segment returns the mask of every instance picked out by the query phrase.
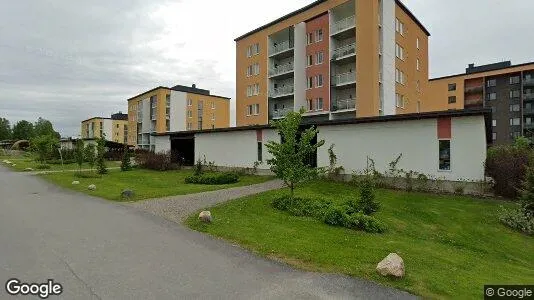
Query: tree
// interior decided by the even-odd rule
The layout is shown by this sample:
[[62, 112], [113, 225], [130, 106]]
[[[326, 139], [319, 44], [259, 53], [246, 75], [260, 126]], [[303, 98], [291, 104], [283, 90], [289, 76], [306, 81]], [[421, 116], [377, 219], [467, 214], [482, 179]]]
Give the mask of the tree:
[[93, 170], [94, 167], [96, 162], [97, 157], [96, 148], [94, 144], [87, 144], [89, 145], [85, 146], [84, 152], [84, 156], [85, 160], [88, 164], [91, 170]]
[[121, 171], [129, 171], [132, 169], [131, 162], [131, 157], [128, 145], [125, 145], [124, 147], [121, 165]]
[[529, 213], [532, 216], [534, 216], [534, 166], [528, 166], [526, 173], [526, 177], [523, 183], [523, 189], [521, 190], [520, 203], [525, 213]]
[[57, 147], [59, 142], [55, 137], [48, 135], [40, 136], [33, 138], [30, 142], [30, 146], [32, 150], [37, 154], [37, 160], [43, 164], [50, 158]]
[[12, 134], [11, 131], [10, 123], [7, 119], [3, 118], [0, 118], [0, 141], [3, 140], [7, 140], [11, 139]]
[[319, 141], [315, 144], [312, 143], [313, 139], [317, 136], [318, 130], [313, 126], [301, 132], [299, 129], [302, 118], [302, 113], [290, 112], [284, 119], [272, 122], [272, 124], [277, 130], [281, 136], [283, 142], [279, 143], [270, 140], [266, 145], [269, 152], [274, 158], [267, 160], [267, 162], [276, 176], [284, 181], [285, 185], [290, 188], [292, 198], [294, 195], [294, 190], [297, 185], [301, 183], [316, 177], [318, 173], [317, 169], [310, 166], [306, 163], [306, 159], [311, 155], [315, 153], [318, 148], [324, 145], [324, 140]]
[[40, 117], [39, 117], [37, 121], [34, 126], [34, 135], [37, 136], [50, 135], [55, 137], [59, 139], [60, 138], [60, 134], [53, 129], [53, 126], [51, 122], [47, 120]]
[[97, 158], [96, 156], [97, 172], [99, 174], [107, 174], [107, 170], [105, 162], [105, 152], [106, 150], [105, 145], [106, 141], [105, 139], [105, 135], [101, 136], [103, 137], [97, 139]]
[[79, 171], [81, 172], [82, 165], [84, 161], [84, 143], [82, 139], [79, 139], [76, 141], [74, 155], [77, 163], [79, 167]]
[[21, 120], [14, 125], [12, 135], [13, 135], [13, 139], [18, 140], [30, 140], [33, 136], [34, 138], [34, 129], [33, 124], [25, 120]]

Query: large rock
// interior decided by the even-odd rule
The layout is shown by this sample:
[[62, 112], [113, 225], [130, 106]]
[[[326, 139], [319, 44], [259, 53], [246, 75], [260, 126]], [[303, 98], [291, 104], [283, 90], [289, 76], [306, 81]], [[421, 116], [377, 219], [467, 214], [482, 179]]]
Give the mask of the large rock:
[[212, 222], [212, 218], [211, 213], [210, 211], [202, 211], [199, 215], [199, 220], [202, 222], [206, 223], [210, 223]]
[[405, 273], [404, 263], [401, 257], [395, 253], [391, 253], [378, 264], [376, 269], [380, 274], [384, 276], [388, 276], [403, 277]]
[[95, 191], [96, 189], [96, 185], [92, 184], [88, 186], [88, 189], [91, 191]]
[[24, 171], [30, 172], [35, 170], [32, 168], [25, 168]]
[[8, 160], [4, 160], [4, 163], [7, 164], [12, 164], [12, 162]]
[[81, 183], [78, 181], [74, 181], [73, 180], [72, 185], [78, 185]]
[[132, 190], [128, 189], [121, 191], [121, 198], [124, 199], [130, 200], [131, 199], [135, 196], [135, 192]]

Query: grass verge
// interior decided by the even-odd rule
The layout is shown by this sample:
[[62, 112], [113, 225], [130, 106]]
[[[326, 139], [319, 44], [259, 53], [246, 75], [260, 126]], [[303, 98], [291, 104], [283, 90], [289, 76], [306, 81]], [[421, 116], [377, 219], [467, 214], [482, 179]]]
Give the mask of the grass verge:
[[[286, 194], [285, 189], [247, 197], [222, 204], [210, 209], [215, 221], [209, 225], [198, 222], [196, 213], [187, 218], [186, 224], [193, 229], [232, 241], [263, 256], [279, 259], [299, 268], [315, 271], [341, 273], [367, 279], [408, 291], [426, 298], [481, 298], [484, 284], [526, 284], [534, 282], [534, 238], [513, 231], [500, 224], [497, 217], [499, 206], [508, 204], [492, 200], [481, 200], [462, 196], [425, 194], [386, 190], [377, 190], [377, 198], [383, 206], [375, 216], [389, 226], [386, 234], [370, 234], [359, 231], [325, 225], [320, 221], [304, 217], [295, 217], [272, 208], [271, 203], [274, 198]], [[296, 197], [329, 199], [334, 202], [340, 202], [359, 195], [357, 188], [344, 183], [314, 182], [296, 190]], [[406, 276], [402, 279], [383, 278], [375, 272], [376, 264], [391, 252], [397, 252], [405, 260]]]
[[[79, 168], [77, 164], [67, 164], [63, 165], [59, 164], [49, 164], [50, 169], [45, 169], [41, 170], [37, 167], [42, 164], [31, 158], [18, 158], [4, 158], [15, 164], [15, 166], [6, 164], [1, 162], [1, 161], [5, 159], [0, 159], [1, 164], [15, 171], [20, 171], [18, 172], [24, 171], [28, 168], [30, 168], [34, 171], [51, 171], [72, 170], [76, 170]], [[106, 166], [109, 168], [115, 167], [119, 167], [121, 163], [120, 161], [106, 161]], [[82, 164], [82, 169], [90, 169], [90, 166], [86, 163]]]

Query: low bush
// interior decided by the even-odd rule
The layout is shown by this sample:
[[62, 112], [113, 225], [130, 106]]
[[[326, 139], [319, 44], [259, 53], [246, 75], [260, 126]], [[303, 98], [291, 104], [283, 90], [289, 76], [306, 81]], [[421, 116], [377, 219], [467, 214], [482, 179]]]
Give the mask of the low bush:
[[218, 185], [225, 184], [230, 184], [235, 183], [239, 181], [239, 177], [236, 173], [230, 172], [225, 172], [223, 173], [203, 173], [199, 175], [192, 175], [185, 178], [185, 183], [192, 184]]
[[142, 168], [161, 171], [174, 170], [181, 168], [178, 164], [172, 162], [171, 152], [159, 153], [155, 153], [150, 151], [144, 150], [135, 150], [135, 160], [138, 166]]
[[348, 228], [362, 230], [371, 233], [381, 233], [385, 232], [387, 228], [384, 223], [375, 218], [371, 216], [366, 215], [362, 213], [353, 213], [355, 214], [349, 215], [345, 218], [345, 223], [342, 225]]
[[358, 204], [357, 210], [362, 212], [367, 215], [369, 215], [377, 211], [380, 207], [379, 202], [375, 201], [375, 189], [373, 180], [371, 176], [365, 176], [361, 182], [360, 189], [360, 198]]
[[329, 225], [338, 226], [345, 226], [346, 223], [349, 216], [346, 212], [346, 210], [339, 206], [330, 206], [325, 212], [324, 216], [323, 217], [323, 222]]
[[65, 164], [73, 164], [77, 162], [73, 159], [64, 159], [62, 163], [61, 159], [54, 159], [52, 160], [48, 160], [47, 163], [50, 164], [58, 165]]
[[74, 175], [74, 177], [79, 178], [100, 178], [103, 176], [94, 172], [75, 172]]
[[520, 231], [529, 235], [534, 235], [534, 214], [520, 206], [516, 208], [510, 209], [502, 209], [499, 214], [499, 220], [505, 225], [513, 229]]
[[318, 199], [301, 198], [295, 197], [293, 198], [287, 195], [274, 199], [272, 204], [274, 208], [284, 211], [288, 211], [291, 215], [298, 216], [302, 216], [318, 218], [322, 218], [326, 210], [331, 204], [332, 202]]
[[46, 164], [39, 164], [41, 165], [37, 165], [36, 168], [36, 169], [41, 170], [46, 170], [51, 169], [51, 166]]

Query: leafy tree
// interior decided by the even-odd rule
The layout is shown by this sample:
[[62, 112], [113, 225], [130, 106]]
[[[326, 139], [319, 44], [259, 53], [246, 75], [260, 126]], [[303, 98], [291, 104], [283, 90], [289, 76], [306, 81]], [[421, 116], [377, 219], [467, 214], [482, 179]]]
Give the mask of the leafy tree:
[[33, 124], [25, 120], [21, 120], [14, 125], [12, 135], [13, 135], [13, 139], [18, 140], [30, 140], [33, 136], [34, 138], [34, 129]]
[[101, 136], [103, 137], [97, 139], [97, 157], [96, 155], [97, 173], [100, 174], [107, 174], [107, 170], [105, 162], [105, 154], [106, 150], [105, 145], [106, 141], [105, 139], [105, 135]]
[[55, 137], [59, 139], [60, 138], [60, 134], [53, 129], [53, 126], [51, 122], [47, 120], [40, 117], [39, 117], [37, 121], [34, 126], [34, 136], [50, 135]]
[[92, 171], [96, 163], [97, 157], [97, 152], [96, 148], [94, 144], [87, 144], [89, 145], [85, 146], [84, 152], [84, 156], [85, 160], [88, 164]]
[[74, 153], [76, 161], [79, 167], [79, 171], [81, 172], [82, 165], [84, 161], [84, 143], [82, 139], [78, 139], [76, 142], [75, 149], [75, 153]]
[[132, 169], [131, 162], [131, 155], [129, 149], [127, 145], [124, 146], [124, 147], [121, 165], [121, 171], [129, 171]]
[[53, 153], [56, 149], [59, 142], [57, 138], [49, 135], [43, 135], [45, 136], [40, 136], [33, 138], [30, 142], [31, 149], [37, 154], [37, 160], [43, 164], [45, 164], [47, 160], [51, 157]]
[[0, 118], [0, 141], [3, 140], [7, 140], [11, 139], [12, 134], [11, 131], [10, 123], [7, 119], [3, 118]]
[[532, 166], [527, 168], [525, 181], [523, 183], [523, 187], [520, 198], [519, 198], [521, 206], [526, 213], [530, 213], [531, 216], [534, 216], [534, 167]]
[[302, 118], [302, 111], [299, 113], [295, 112], [291, 112], [282, 120], [272, 122], [272, 124], [277, 130], [282, 138], [282, 143], [271, 141], [266, 144], [267, 149], [273, 158], [266, 161], [278, 178], [282, 179], [286, 185], [291, 191], [291, 197], [294, 197], [294, 190], [297, 185], [310, 179], [315, 178], [318, 174], [318, 170], [306, 164], [306, 159], [324, 144], [324, 140], [319, 141], [315, 144], [312, 143], [313, 139], [317, 136], [318, 130], [313, 126], [301, 132], [299, 130]]

